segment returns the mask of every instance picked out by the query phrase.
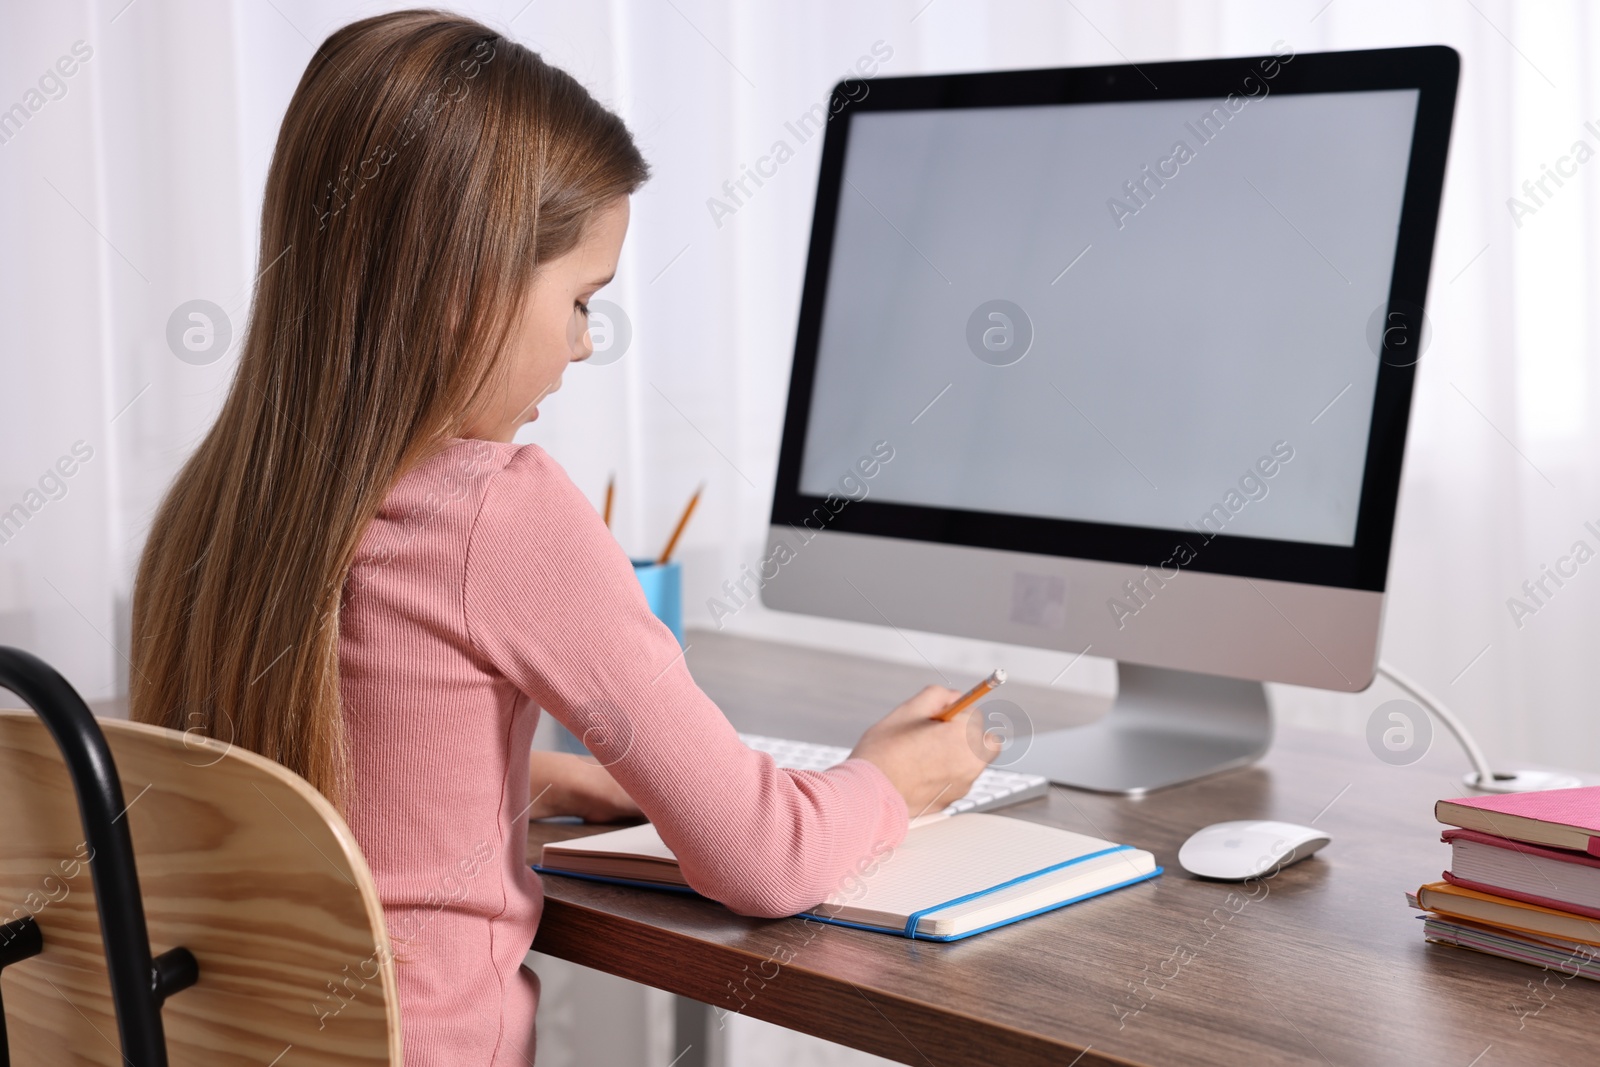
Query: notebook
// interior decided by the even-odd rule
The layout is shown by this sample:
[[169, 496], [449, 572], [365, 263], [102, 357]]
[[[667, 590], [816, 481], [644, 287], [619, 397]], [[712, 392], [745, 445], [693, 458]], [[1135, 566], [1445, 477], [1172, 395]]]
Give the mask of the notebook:
[[[900, 846], [877, 861], [875, 867], [805, 915], [823, 921], [917, 939], [953, 941], [1156, 877], [1163, 872], [1149, 852], [1048, 826], [997, 815], [968, 813], [917, 822]], [[536, 871], [689, 891], [675, 858], [649, 823], [582, 838], [544, 845]]]
[[1444, 832], [1441, 839], [1452, 845], [1452, 865], [1443, 877], [1452, 884], [1555, 909], [1571, 911], [1600, 920], [1600, 860], [1589, 854], [1522, 843], [1472, 830], [1454, 829]]
[[1491, 795], [1438, 801], [1434, 811], [1439, 822], [1527, 843], [1600, 855], [1600, 786], [1513, 794]]
[[1512, 930], [1525, 935], [1539, 935], [1592, 945], [1600, 946], [1600, 922], [1566, 911], [1509, 899], [1444, 882], [1437, 882], [1420, 887], [1415, 896], [1415, 907], [1457, 919], [1464, 919]]
[[1559, 971], [1565, 976], [1600, 980], [1600, 948], [1552, 937], [1519, 933], [1509, 930], [1429, 915], [1418, 917], [1424, 920], [1425, 941], [1455, 946]]

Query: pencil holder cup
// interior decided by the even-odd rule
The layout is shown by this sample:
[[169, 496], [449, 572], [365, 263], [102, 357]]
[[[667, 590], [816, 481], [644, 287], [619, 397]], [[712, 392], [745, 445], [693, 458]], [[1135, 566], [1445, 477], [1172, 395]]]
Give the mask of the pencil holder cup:
[[669, 628], [681, 646], [683, 642], [682, 581], [681, 565], [676, 561], [662, 564], [646, 560], [632, 560], [634, 569], [652, 613]]

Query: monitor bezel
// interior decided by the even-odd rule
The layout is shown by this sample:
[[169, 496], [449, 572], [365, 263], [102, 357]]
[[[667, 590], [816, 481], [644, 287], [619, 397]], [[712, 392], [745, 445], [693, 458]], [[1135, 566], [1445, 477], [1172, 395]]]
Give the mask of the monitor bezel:
[[1416, 328], [1415, 316], [1425, 304], [1459, 74], [1459, 55], [1450, 47], [1438, 45], [1374, 50], [1261, 56], [1195, 61], [891, 77], [841, 81], [831, 94], [772, 509], [772, 526], [814, 526], [821, 507], [828, 529], [860, 534], [1137, 565], [1169, 566], [1181, 543], [1190, 546], [1186, 568], [1221, 574], [1382, 592], [1385, 587], [1416, 363], [1386, 346], [1379, 365], [1354, 543], [1348, 547], [1222, 534], [1211, 534], [889, 502], [867, 498], [844, 505], [800, 492], [799, 484], [851, 117], [855, 112], [1224, 98], [1266, 62], [1279, 60], [1271, 94], [1417, 89], [1418, 99], [1386, 319]]

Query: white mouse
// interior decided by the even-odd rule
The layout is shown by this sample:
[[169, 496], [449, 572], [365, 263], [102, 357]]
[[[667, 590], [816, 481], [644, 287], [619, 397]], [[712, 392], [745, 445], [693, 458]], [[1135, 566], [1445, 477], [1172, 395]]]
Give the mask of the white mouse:
[[1330, 842], [1329, 834], [1317, 829], [1283, 822], [1246, 820], [1218, 823], [1197, 831], [1180, 847], [1178, 863], [1191, 874], [1215, 880], [1240, 881], [1259, 876], [1307, 858]]

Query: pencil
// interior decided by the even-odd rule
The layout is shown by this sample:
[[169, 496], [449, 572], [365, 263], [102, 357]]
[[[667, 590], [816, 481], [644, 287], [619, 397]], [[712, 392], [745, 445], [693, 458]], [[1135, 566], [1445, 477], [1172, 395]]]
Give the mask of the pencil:
[[1007, 674], [1003, 668], [997, 668], [992, 674], [978, 683], [942, 712], [933, 717], [935, 721], [948, 722], [961, 712], [975, 703], [990, 691], [1005, 683]]
[[605, 525], [609, 529], [611, 525], [614, 499], [615, 483], [615, 475], [613, 474], [609, 480], [606, 491], [603, 513], [603, 517]]
[[678, 523], [665, 547], [657, 560], [658, 565], [666, 564], [669, 560], [689, 521], [704, 488], [704, 483], [701, 483], [689, 501]]

